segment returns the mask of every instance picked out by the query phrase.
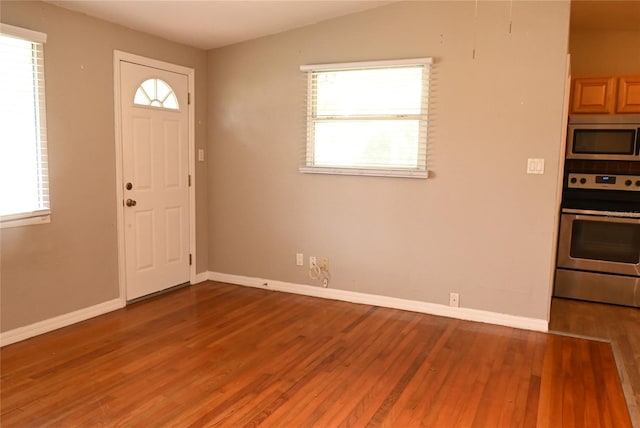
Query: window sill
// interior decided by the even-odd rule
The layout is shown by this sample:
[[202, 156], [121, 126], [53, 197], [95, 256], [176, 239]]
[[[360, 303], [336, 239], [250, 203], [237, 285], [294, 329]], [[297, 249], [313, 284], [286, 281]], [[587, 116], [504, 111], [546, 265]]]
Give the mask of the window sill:
[[359, 168], [320, 167], [306, 166], [299, 168], [299, 172], [307, 174], [318, 174], [341, 175], [368, 176], [394, 177], [401, 178], [413, 178], [426, 179], [429, 175], [428, 171], [406, 170], [371, 169]]
[[0, 229], [32, 225], [42, 224], [46, 224], [51, 222], [50, 217], [50, 213], [41, 214], [41, 215], [19, 218], [7, 218], [5, 219], [0, 217]]

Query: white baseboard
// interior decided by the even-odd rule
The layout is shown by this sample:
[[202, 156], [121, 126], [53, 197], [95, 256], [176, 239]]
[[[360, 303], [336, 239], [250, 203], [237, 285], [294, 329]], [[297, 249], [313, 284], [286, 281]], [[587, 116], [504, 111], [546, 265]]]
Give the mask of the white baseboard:
[[45, 333], [64, 327], [119, 309], [125, 306], [125, 302], [119, 298], [88, 307], [29, 325], [0, 333], [0, 347], [8, 345]]
[[531, 318], [474, 309], [455, 307], [425, 302], [370, 294], [350, 291], [312, 286], [237, 275], [214, 272], [209, 272], [208, 278], [209, 280], [265, 289], [330, 299], [410, 311], [466, 320], [536, 331], [548, 332], [548, 320]]
[[[548, 321], [543, 319], [530, 318], [466, 308], [457, 308], [424, 302], [329, 288], [325, 288], [279, 281], [214, 272], [203, 272], [196, 275], [195, 284], [209, 279], [215, 281], [316, 297], [411, 311], [453, 318], [499, 325], [529, 330], [548, 332]], [[122, 308], [127, 304], [119, 298], [26, 326], [0, 333], [0, 347], [8, 345], [76, 323]]]
[[192, 286], [194, 284], [197, 284], [205, 281], [209, 279], [209, 273], [208, 271], [204, 271], [206, 272], [197, 273], [191, 282]]

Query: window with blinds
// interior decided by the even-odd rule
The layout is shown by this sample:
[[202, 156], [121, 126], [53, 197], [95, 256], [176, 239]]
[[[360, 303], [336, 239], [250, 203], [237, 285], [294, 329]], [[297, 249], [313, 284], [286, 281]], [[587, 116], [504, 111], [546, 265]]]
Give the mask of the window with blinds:
[[45, 34], [0, 23], [0, 114], [0, 227], [5, 227], [48, 222], [50, 218], [46, 135], [43, 43], [47, 40]]
[[426, 161], [429, 83], [431, 58], [395, 61], [385, 61], [339, 64], [308, 65], [300, 67], [308, 76], [307, 113], [307, 135], [304, 162], [299, 171], [306, 173], [316, 173], [412, 177], [427, 178]]

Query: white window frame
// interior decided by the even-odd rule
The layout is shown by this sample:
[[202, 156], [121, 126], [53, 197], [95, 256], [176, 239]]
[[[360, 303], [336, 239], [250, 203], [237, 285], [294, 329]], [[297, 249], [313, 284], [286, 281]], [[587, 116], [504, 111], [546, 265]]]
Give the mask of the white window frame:
[[38, 158], [38, 172], [39, 201], [40, 207], [36, 210], [8, 215], [0, 216], [0, 229], [27, 225], [49, 223], [50, 217], [48, 172], [47, 151], [46, 112], [44, 72], [44, 51], [43, 46], [47, 39], [47, 34], [6, 24], [0, 23], [0, 35], [21, 39], [31, 43], [34, 51], [35, 82], [34, 82], [36, 94], [35, 98], [36, 108], [35, 114], [37, 119], [35, 144]]
[[[350, 175], [385, 176], [393, 177], [428, 178], [428, 172], [426, 162], [429, 96], [431, 68], [434, 60], [430, 57], [409, 59], [323, 64], [302, 65], [299, 69], [307, 74], [306, 136], [306, 142], [302, 164], [299, 169], [300, 173]], [[317, 120], [328, 120], [324, 118], [319, 119], [316, 113], [314, 81], [316, 73], [326, 71], [342, 71], [362, 69], [363, 70], [381, 68], [399, 68], [409, 66], [423, 66], [422, 105], [420, 115], [415, 115], [420, 121], [420, 129], [418, 146], [418, 164], [416, 168], [396, 167], [367, 168], [355, 167], [338, 167], [316, 166], [314, 162], [314, 151], [315, 137], [314, 125]], [[389, 113], [389, 115], [381, 116], [376, 119], [389, 120], [395, 120], [401, 116]], [[337, 117], [337, 120], [344, 120], [347, 116]]]

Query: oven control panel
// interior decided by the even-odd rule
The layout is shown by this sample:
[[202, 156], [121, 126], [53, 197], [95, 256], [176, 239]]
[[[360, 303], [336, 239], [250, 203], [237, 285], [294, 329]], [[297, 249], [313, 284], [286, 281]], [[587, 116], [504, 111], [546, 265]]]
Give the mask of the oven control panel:
[[575, 173], [569, 173], [567, 185], [570, 188], [597, 189], [623, 190], [632, 191], [640, 191], [640, 176], [630, 175], [591, 174]]

